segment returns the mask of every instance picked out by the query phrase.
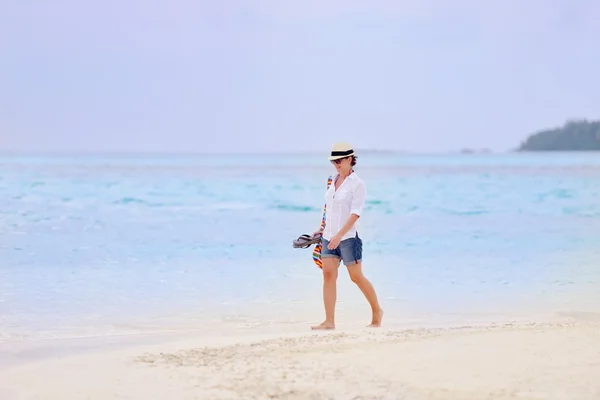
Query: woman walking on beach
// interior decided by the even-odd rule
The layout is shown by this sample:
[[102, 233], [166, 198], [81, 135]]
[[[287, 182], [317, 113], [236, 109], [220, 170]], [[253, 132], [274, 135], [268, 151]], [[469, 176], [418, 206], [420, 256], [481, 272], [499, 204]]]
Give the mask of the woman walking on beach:
[[372, 311], [372, 319], [370, 327], [379, 327], [381, 323], [383, 312], [378, 302], [376, 293], [370, 281], [362, 274], [362, 241], [359, 235], [358, 220], [362, 214], [366, 198], [366, 189], [364, 181], [355, 173], [353, 168], [356, 164], [357, 158], [351, 145], [347, 143], [337, 143], [333, 146], [329, 159], [336, 169], [336, 173], [333, 177], [331, 186], [327, 189], [325, 206], [326, 212], [324, 229], [314, 232], [322, 234], [322, 247], [321, 251], [323, 278], [323, 298], [325, 309], [325, 321], [311, 329], [335, 329], [334, 315], [337, 292], [336, 284], [339, 264], [341, 260], [347, 268], [351, 279], [360, 289], [370, 304]]

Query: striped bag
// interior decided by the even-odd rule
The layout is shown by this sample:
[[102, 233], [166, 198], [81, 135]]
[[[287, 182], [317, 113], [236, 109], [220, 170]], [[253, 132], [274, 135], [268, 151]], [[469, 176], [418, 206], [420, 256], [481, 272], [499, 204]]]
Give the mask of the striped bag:
[[[317, 243], [313, 251], [312, 256], [313, 260], [318, 267], [322, 269], [322, 261], [321, 257], [322, 243], [320, 242], [318, 243]], [[320, 227], [320, 231], [322, 232], [324, 231], [326, 214], [326, 205], [325, 203], [323, 210], [322, 219]], [[329, 189], [332, 182], [332, 176], [329, 176], [327, 183], [327, 190]]]

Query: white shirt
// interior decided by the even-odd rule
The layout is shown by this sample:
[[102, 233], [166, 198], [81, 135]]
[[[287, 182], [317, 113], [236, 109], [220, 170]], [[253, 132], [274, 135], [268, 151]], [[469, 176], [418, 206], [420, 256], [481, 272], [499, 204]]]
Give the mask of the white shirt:
[[[355, 214], [361, 217], [366, 199], [366, 188], [363, 180], [354, 171], [343, 181], [340, 187], [336, 191], [335, 183], [340, 174], [335, 175], [330, 186], [325, 195], [326, 207], [326, 213], [325, 226], [323, 236], [326, 240], [330, 240], [334, 236], [343, 228], [351, 214]], [[349, 238], [355, 237], [359, 228], [358, 219], [351, 228], [342, 238], [342, 240]]]

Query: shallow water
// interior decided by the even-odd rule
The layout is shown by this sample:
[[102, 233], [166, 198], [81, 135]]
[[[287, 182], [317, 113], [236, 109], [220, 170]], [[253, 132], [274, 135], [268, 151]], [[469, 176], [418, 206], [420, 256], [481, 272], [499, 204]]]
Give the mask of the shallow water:
[[[317, 322], [322, 318], [320, 273], [311, 260], [310, 250], [292, 249], [291, 242], [298, 235], [314, 231], [320, 222], [326, 178], [333, 171], [323, 156], [133, 156], [60, 157], [0, 156], [0, 340], [77, 336], [222, 323], [252, 326], [280, 322]], [[537, 154], [407, 156], [403, 155], [367, 155], [360, 157], [356, 172], [366, 181], [369, 197], [365, 216], [361, 219], [365, 273], [374, 283], [390, 320], [501, 312], [523, 309], [586, 310], [597, 308], [600, 298], [600, 154]], [[340, 274], [340, 319], [368, 318], [368, 306], [344, 273]]]

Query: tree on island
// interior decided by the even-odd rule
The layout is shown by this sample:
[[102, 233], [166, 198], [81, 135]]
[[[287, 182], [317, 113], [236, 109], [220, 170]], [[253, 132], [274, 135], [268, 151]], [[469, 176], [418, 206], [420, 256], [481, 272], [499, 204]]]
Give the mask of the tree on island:
[[550, 129], [540, 131], [531, 135], [519, 146], [518, 151], [600, 151], [600, 121], [589, 121], [585, 119], [581, 120], [574, 120], [568, 121], [561, 127]]

